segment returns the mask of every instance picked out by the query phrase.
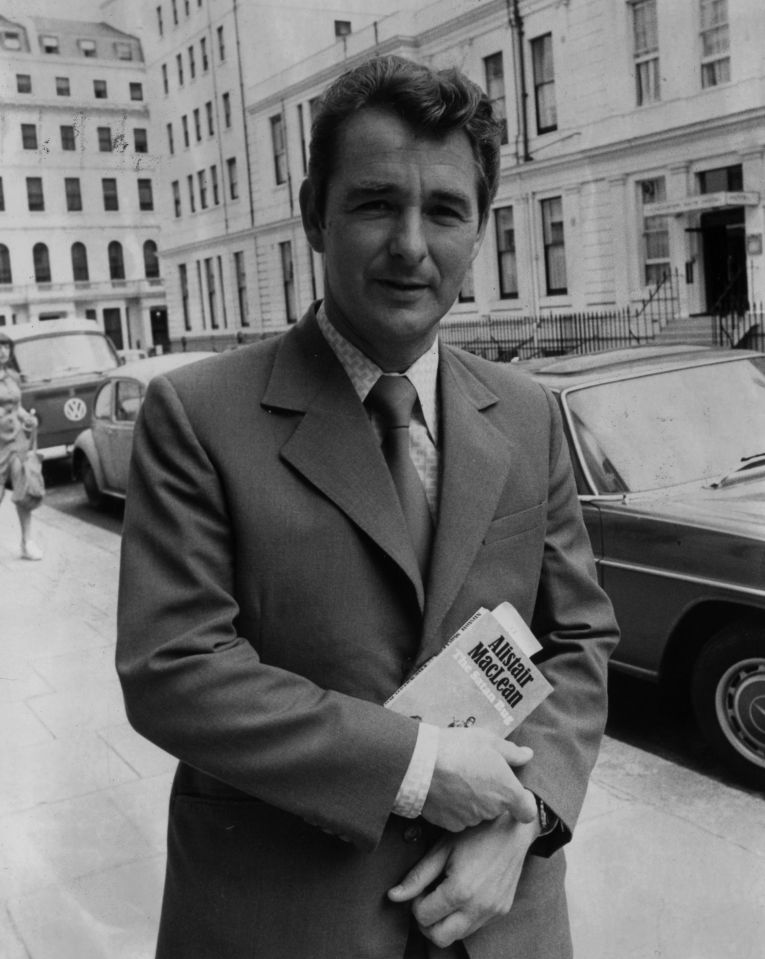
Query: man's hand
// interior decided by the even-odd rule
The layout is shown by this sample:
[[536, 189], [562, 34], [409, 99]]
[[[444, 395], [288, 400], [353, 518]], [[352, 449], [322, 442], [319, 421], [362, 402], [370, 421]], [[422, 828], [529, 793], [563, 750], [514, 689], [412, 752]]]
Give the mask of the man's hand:
[[532, 793], [521, 785], [510, 767], [523, 765], [533, 757], [533, 751], [527, 747], [521, 747], [480, 729], [451, 728], [439, 730], [438, 752], [434, 772], [422, 813], [425, 820], [455, 833], [484, 821], [495, 819], [508, 809], [518, 821], [529, 822], [537, 818], [536, 804]]
[[[491, 921], [508, 913], [512, 907], [523, 863], [529, 847], [540, 832], [538, 821], [523, 823], [516, 821], [509, 812], [492, 822], [486, 822], [459, 834], [444, 836], [388, 895], [394, 903], [414, 900], [412, 912], [423, 935], [436, 945], [442, 948], [465, 938]], [[426, 892], [439, 878], [438, 886]]]

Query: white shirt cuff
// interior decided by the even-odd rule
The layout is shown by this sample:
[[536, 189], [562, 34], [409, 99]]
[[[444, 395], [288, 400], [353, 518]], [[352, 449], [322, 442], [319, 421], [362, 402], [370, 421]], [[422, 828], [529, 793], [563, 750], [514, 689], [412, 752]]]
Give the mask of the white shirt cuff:
[[398, 792], [393, 808], [394, 813], [405, 818], [415, 819], [420, 815], [429, 790], [437, 758], [439, 730], [436, 726], [420, 722], [417, 741], [407, 770]]

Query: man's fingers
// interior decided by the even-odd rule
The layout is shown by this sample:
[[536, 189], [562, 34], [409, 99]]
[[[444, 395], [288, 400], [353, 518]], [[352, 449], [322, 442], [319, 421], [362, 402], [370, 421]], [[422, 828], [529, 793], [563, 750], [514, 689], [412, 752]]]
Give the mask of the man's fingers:
[[395, 902], [403, 902], [411, 900], [424, 892], [442, 873], [449, 854], [447, 849], [443, 846], [436, 846], [418, 863], [410, 871], [399, 884], [391, 888], [388, 892], [389, 898]]
[[511, 766], [517, 766], [524, 765], [530, 761], [533, 757], [533, 750], [529, 747], [521, 746], [509, 741], [502, 741], [499, 749], [506, 762]]

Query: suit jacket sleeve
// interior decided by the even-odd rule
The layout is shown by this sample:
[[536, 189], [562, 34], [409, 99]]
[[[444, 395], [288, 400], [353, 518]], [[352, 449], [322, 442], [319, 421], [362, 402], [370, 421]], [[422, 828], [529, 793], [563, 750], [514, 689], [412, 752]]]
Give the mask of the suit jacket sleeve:
[[589, 537], [583, 521], [560, 414], [553, 398], [548, 395], [551, 418], [550, 464], [545, 541], [540, 579], [531, 624], [544, 648], [537, 661], [555, 690], [521, 727], [515, 741], [533, 747], [536, 757], [519, 775], [524, 784], [545, 801], [561, 819], [563, 828], [538, 841], [534, 851], [548, 854], [569, 840], [584, 799], [588, 780], [598, 752], [607, 714], [607, 660], [619, 637], [610, 601], [598, 584]]
[[[417, 724], [369, 702], [323, 688], [297, 674], [263, 663], [252, 645], [235, 630], [238, 608], [234, 593], [234, 538], [222, 477], [200, 442], [173, 385], [162, 377], [151, 383], [137, 423], [125, 514], [119, 591], [117, 663], [130, 721], [139, 732], [187, 764], [242, 791], [370, 848], [378, 842], [416, 742]], [[310, 644], [312, 636], [298, 638]]]

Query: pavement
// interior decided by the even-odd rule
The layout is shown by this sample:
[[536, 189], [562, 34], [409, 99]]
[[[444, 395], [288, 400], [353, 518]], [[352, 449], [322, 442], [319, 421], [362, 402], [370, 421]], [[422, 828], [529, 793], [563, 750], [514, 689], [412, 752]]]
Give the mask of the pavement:
[[[126, 721], [113, 663], [119, 535], [43, 505], [35, 515], [35, 537], [46, 552], [41, 563], [20, 560], [15, 512], [7, 497], [0, 507], [0, 751], [0, 955], [4, 959], [152, 959], [163, 877], [166, 806], [174, 760], [133, 732]], [[761, 797], [726, 785], [608, 737], [604, 743], [569, 855], [568, 888], [576, 959], [763, 959], [765, 955], [765, 805]]]

